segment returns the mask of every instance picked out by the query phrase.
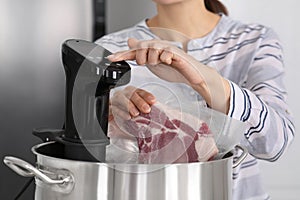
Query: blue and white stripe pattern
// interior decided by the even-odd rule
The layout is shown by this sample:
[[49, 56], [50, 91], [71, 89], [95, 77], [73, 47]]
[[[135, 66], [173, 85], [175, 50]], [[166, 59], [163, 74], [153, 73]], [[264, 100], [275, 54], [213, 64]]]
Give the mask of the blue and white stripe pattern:
[[[233, 176], [233, 199], [238, 200], [250, 199], [252, 200], [271, 199], [265, 192], [260, 179], [260, 174], [258, 164], [258, 159], [269, 161], [275, 161], [282, 155], [293, 139], [295, 130], [292, 118], [287, 105], [287, 93], [283, 83], [284, 73], [284, 66], [282, 48], [276, 35], [270, 28], [257, 24], [244, 24], [222, 15], [221, 19], [215, 29], [205, 37], [190, 40], [187, 47], [187, 53], [193, 56], [202, 63], [214, 68], [224, 77], [230, 81], [231, 87], [230, 109], [228, 115], [238, 120], [246, 122], [249, 126], [248, 130], [245, 132], [241, 144], [247, 148], [250, 154], [241, 165], [234, 169]], [[115, 52], [128, 49], [127, 42], [128, 38], [132, 37], [141, 40], [149, 40], [158, 38], [149, 30], [144, 20], [135, 26], [115, 33], [108, 34], [95, 42], [103, 46], [112, 52]], [[138, 73], [132, 73], [133, 76], [138, 76], [151, 78], [151, 74], [146, 69], [133, 65], [133, 70], [137, 70]], [[235, 157], [241, 153], [237, 151]], [[175, 44], [180, 47], [180, 44]]]

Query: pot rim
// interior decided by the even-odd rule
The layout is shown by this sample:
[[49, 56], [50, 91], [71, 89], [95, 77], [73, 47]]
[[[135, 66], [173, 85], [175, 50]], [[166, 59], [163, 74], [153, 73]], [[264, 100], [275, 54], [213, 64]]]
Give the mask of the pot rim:
[[58, 142], [55, 141], [48, 141], [50, 142], [46, 142], [39, 144], [38, 144], [32, 147], [31, 150], [36, 156], [40, 156], [46, 159], [54, 159], [58, 161], [60, 160], [63, 161], [73, 162], [85, 164], [99, 165], [116, 166], [114, 165], [123, 166], [129, 166], [127, 167], [134, 166], [147, 166], [151, 167], [151, 166], [155, 167], [162, 166], [170, 165], [175, 166], [179, 166], [184, 165], [182, 166], [191, 165], [203, 165], [217, 163], [222, 161], [223, 162], [227, 161], [228, 160], [233, 159], [234, 154], [234, 150], [232, 150], [229, 152], [233, 155], [228, 156], [228, 157], [216, 160], [207, 161], [203, 162], [199, 162], [181, 163], [161, 164], [148, 164], [128, 163], [116, 163], [96, 162], [91, 162], [87, 161], [73, 160], [64, 158], [60, 158], [47, 155], [40, 153], [37, 150], [42, 147], [48, 145], [53, 144]]

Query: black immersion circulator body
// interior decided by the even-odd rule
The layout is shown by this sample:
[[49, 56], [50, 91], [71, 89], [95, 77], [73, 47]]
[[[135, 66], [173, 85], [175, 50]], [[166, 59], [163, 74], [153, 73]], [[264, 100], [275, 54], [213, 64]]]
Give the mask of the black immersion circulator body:
[[[106, 146], [109, 142], [107, 134], [109, 107], [109, 99], [110, 89], [129, 83], [130, 79], [130, 66], [124, 61], [113, 63], [106, 59], [107, 56], [111, 54], [108, 50], [94, 43], [81, 40], [67, 40], [62, 47], [62, 59], [65, 71], [66, 78], [65, 117], [65, 128], [62, 135], [58, 139], [64, 146], [65, 157], [70, 159], [90, 161], [105, 161], [105, 150]], [[95, 98], [95, 106], [91, 108], [95, 110], [101, 128], [100, 132], [98, 132], [87, 130], [77, 130], [73, 109], [73, 103], [76, 84], [80, 86], [87, 88], [84, 92], [76, 94], [78, 98], [94, 96]], [[76, 106], [82, 106], [82, 109], [90, 109], [85, 106], [80, 104]], [[82, 111], [86, 115], [93, 113], [87, 113]]]

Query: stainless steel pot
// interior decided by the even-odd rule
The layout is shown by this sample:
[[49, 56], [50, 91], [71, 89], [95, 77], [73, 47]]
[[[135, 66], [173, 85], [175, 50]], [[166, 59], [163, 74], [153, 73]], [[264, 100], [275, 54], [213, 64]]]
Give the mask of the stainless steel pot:
[[4, 157], [4, 163], [21, 176], [30, 177], [34, 176], [36, 185], [35, 196], [35, 200], [142, 200], [208, 200], [212, 199], [225, 200], [230, 200], [232, 197], [232, 169], [239, 165], [247, 155], [247, 150], [239, 146], [235, 146], [243, 151], [240, 157], [233, 163], [233, 151], [229, 152], [223, 159], [206, 162], [162, 165], [158, 164], [147, 165], [143, 164], [119, 164], [88, 162], [69, 160], [61, 158], [55, 155], [48, 155], [47, 149], [55, 149], [56, 142], [48, 142], [33, 147], [32, 150], [37, 157], [37, 163], [35, 167], [24, 161], [14, 157]]

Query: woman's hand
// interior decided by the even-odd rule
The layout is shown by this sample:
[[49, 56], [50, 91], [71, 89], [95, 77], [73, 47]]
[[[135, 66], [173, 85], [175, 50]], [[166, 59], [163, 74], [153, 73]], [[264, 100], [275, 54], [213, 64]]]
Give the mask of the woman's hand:
[[141, 113], [149, 113], [151, 110], [151, 105], [152, 105], [156, 102], [156, 98], [150, 93], [144, 90], [136, 88], [132, 86], [128, 86], [123, 90], [116, 91], [110, 101], [110, 120], [115, 116], [121, 117], [123, 119], [128, 120], [139, 115]]
[[132, 38], [128, 40], [128, 45], [130, 48], [130, 50], [118, 52], [107, 57], [114, 62], [122, 60], [136, 60], [138, 65], [147, 65], [148, 69], [160, 78], [172, 82], [181, 82], [189, 84], [200, 82], [199, 76], [196, 76], [195, 69], [186, 66], [190, 65], [187, 61], [192, 58], [186, 58], [190, 56], [184, 52], [180, 49], [172, 45], [167, 41], [158, 40], [140, 41]]
[[191, 56], [186, 53], [182, 50], [170, 44], [168, 41], [156, 40], [140, 41], [132, 38], [128, 40], [129, 50], [118, 52], [107, 57], [113, 62], [124, 60], [136, 60], [138, 65], [146, 65], [150, 71], [162, 79], [173, 82], [180, 82], [188, 84], [200, 94], [205, 100], [209, 106], [224, 113], [227, 113], [229, 108], [230, 92], [230, 86], [228, 81], [221, 76], [219, 74], [215, 69], [204, 65]]

